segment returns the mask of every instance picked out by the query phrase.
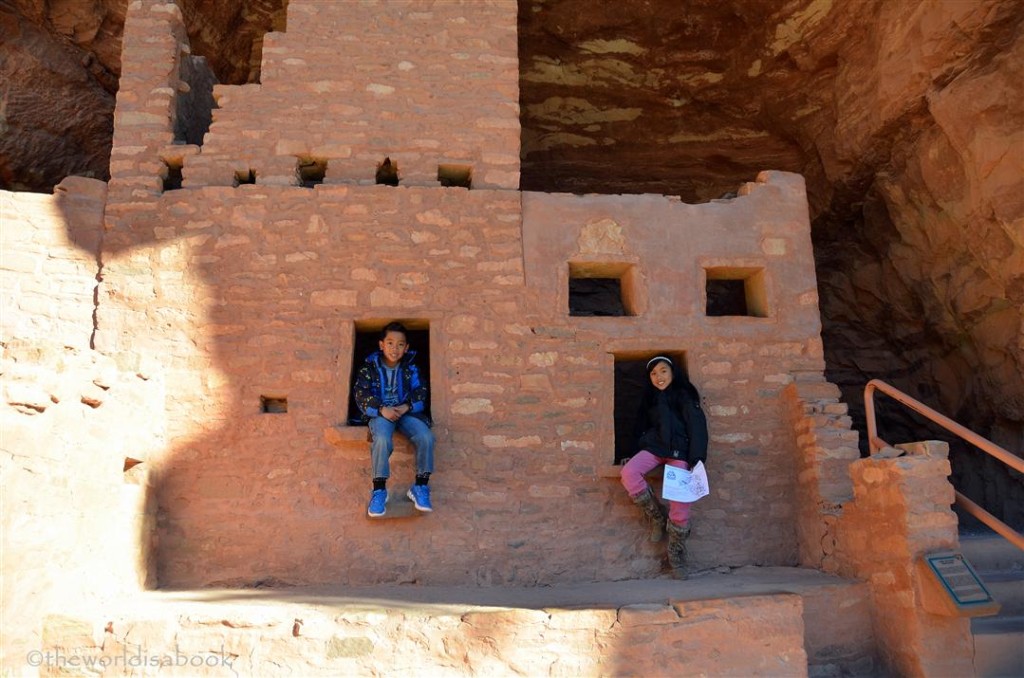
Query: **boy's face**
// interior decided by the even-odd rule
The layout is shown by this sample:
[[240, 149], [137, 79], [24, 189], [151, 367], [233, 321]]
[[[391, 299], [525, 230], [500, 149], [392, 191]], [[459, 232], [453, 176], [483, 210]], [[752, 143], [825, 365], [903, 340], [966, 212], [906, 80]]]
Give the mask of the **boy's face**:
[[379, 341], [379, 347], [384, 358], [385, 364], [389, 367], [395, 367], [406, 353], [408, 346], [405, 334], [401, 332], [389, 331], [383, 339]]
[[664, 362], [658, 362], [651, 370], [649, 375], [652, 383], [658, 390], [664, 390], [672, 383], [673, 377], [671, 366]]

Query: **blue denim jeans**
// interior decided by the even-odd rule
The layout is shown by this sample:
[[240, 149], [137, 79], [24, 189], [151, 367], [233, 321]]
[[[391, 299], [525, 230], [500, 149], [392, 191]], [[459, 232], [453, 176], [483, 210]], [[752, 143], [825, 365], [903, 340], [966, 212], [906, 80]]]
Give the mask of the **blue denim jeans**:
[[388, 478], [390, 474], [389, 459], [393, 449], [393, 434], [396, 429], [405, 435], [413, 444], [416, 454], [416, 471], [418, 475], [433, 472], [435, 439], [429, 426], [415, 415], [405, 414], [396, 422], [392, 422], [383, 417], [375, 417], [369, 420], [369, 428], [372, 436], [371, 455], [373, 478]]

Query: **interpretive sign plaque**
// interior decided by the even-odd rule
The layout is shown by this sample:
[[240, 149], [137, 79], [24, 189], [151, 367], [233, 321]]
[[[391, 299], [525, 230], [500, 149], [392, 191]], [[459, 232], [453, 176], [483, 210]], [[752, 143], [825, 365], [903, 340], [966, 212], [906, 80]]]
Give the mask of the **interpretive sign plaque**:
[[930, 612], [951, 616], [980, 616], [996, 614], [1000, 607], [964, 556], [957, 552], [937, 552], [925, 556], [919, 562], [925, 579], [922, 583], [925, 607]]

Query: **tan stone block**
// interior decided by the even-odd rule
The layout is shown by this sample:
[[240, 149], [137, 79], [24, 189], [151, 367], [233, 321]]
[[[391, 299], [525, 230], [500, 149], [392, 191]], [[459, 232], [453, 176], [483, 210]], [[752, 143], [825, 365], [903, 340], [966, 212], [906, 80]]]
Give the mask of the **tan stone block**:
[[546, 627], [549, 619], [549, 613], [543, 610], [517, 609], [509, 609], [481, 612], [469, 612], [461, 616], [462, 623], [480, 630], [487, 629], [492, 629], [526, 627]]
[[[44, 258], [40, 253], [24, 252], [14, 251], [4, 246], [0, 260], [0, 268], [5, 271], [29, 274], [36, 274], [41, 271]], [[9, 289], [6, 283], [3, 289]]]
[[304, 252], [292, 252], [285, 255], [285, 261], [289, 263], [295, 263], [301, 261], [314, 261], [320, 256], [313, 252], [308, 251]]
[[100, 647], [96, 636], [97, 630], [93, 624], [85, 620], [58, 614], [51, 614], [43, 617], [42, 624], [42, 646], [47, 649], [56, 648], [71, 648], [77, 650], [83, 650]]
[[494, 408], [490, 399], [482, 398], [461, 398], [455, 400], [452, 405], [452, 412], [455, 414], [465, 415], [486, 414], [490, 414], [494, 412]]
[[567, 497], [571, 496], [571, 488], [563, 485], [541, 485], [536, 484], [529, 486], [528, 491], [529, 497], [550, 498]]
[[409, 296], [407, 292], [400, 292], [384, 287], [378, 287], [370, 292], [370, 303], [371, 307], [386, 307], [411, 308], [419, 306], [420, 302], [416, 299]]
[[581, 630], [590, 632], [611, 628], [618, 618], [618, 611], [614, 609], [580, 609], [576, 610], [557, 608], [552, 608], [543, 610], [550, 618], [547, 625], [552, 630]]
[[529, 364], [538, 367], [551, 367], [557, 362], [559, 355], [557, 351], [549, 351], [545, 352], [532, 353], [528, 360]]
[[485, 446], [492, 448], [503, 448], [510, 447], [519, 448], [539, 445], [541, 441], [539, 436], [533, 435], [525, 436], [518, 438], [510, 438], [500, 435], [484, 435], [481, 440]]
[[499, 384], [487, 383], [465, 383], [463, 384], [455, 384], [450, 389], [451, 392], [457, 394], [490, 394], [494, 395], [504, 393], [506, 389]]
[[629, 627], [651, 625], [674, 624], [680, 622], [680, 616], [672, 605], [656, 604], [634, 604], [621, 607], [618, 611], [617, 620], [622, 627]]

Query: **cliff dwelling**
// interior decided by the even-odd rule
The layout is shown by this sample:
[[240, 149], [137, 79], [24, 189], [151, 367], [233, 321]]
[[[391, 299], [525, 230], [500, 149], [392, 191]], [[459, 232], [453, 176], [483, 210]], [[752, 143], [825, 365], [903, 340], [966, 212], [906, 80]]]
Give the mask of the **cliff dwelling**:
[[[126, 3], [0, 9], [5, 87], [0, 152], [3, 246], [4, 453], [10, 458], [3, 523], [21, 588], [4, 585], [5, 607], [34, 621], [3, 649], [8, 658], [31, 652], [48, 638], [98, 635], [125, 646], [144, 622], [122, 615], [100, 634], [81, 621], [140, 591], [247, 591], [332, 586], [533, 588], [661, 579], [665, 547], [648, 542], [619, 478], [647, 358], [668, 355], [697, 388], [708, 422], [711, 495], [696, 504], [686, 569], [705, 576], [798, 568], [828, 579], [829, 593], [722, 603], [744, 620], [782, 620], [775, 658], [798, 646], [797, 672], [829, 666], [829, 642], [813, 636], [813, 615], [849, 607], [852, 634], [835, 665], [868, 676], [886, 666], [913, 673], [969, 666], [970, 626], [879, 601], [871, 529], [897, 515], [867, 490], [883, 476], [923, 506], [924, 533], [894, 529], [914, 550], [955, 547], [959, 520], [949, 508], [953, 485], [1018, 530], [1024, 520], [1021, 479], [954, 439], [908, 446], [898, 459], [869, 459], [862, 392], [868, 379], [883, 378], [1018, 455], [1024, 443], [1024, 205], [1021, 199], [1021, 7], [1011, 2], [884, 4], [648, 3], [631, 14], [570, 0], [204, 3], [136, 0]], [[400, 438], [393, 459], [393, 511], [383, 520], [368, 519], [369, 441], [351, 394], [355, 373], [384, 325], [402, 321], [426, 384], [437, 447], [433, 514], [420, 514], [401, 502], [414, 470], [410, 445]], [[925, 421], [882, 407], [887, 439], [904, 442], [946, 440]], [[379, 650], [329, 641], [330, 659], [358, 662]], [[700, 598], [669, 609], [701, 615], [731, 615]], [[905, 634], [885, 630], [887, 615], [916, 620]], [[947, 659], [930, 655], [922, 638], [954, 648]], [[630, 627], [630, 607], [612, 607], [616, 629]], [[31, 554], [64, 566], [25, 567]], [[914, 587], [896, 576], [892, 599]], [[752, 667], [723, 661], [710, 672]], [[602, 629], [602, 611], [580, 627]]]

